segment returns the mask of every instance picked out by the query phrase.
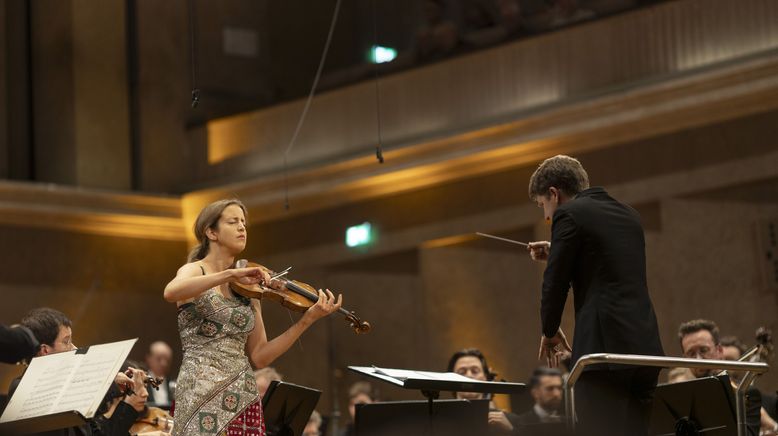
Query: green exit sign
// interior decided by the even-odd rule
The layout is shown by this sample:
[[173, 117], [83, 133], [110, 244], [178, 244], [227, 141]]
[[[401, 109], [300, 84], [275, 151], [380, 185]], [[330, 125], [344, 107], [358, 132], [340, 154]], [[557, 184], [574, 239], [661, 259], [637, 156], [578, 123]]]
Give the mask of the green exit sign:
[[346, 231], [346, 245], [349, 247], [354, 247], [366, 245], [371, 242], [372, 238], [371, 224], [367, 222], [361, 224], [349, 227]]

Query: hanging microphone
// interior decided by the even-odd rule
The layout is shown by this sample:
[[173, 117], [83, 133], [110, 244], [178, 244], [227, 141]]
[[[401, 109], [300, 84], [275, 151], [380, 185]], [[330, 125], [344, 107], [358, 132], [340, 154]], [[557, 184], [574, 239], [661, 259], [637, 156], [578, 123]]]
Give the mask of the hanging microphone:
[[192, 90], [192, 94], [191, 107], [195, 109], [198, 105], [200, 100], [200, 89], [196, 88]]
[[376, 148], [376, 157], [379, 163], [384, 163], [384, 159], [381, 146], [379, 143]]

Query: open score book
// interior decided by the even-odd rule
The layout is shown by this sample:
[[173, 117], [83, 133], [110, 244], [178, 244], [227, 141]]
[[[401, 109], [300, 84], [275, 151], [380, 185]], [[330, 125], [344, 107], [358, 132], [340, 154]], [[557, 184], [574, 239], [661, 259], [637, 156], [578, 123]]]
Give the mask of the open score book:
[[92, 346], [82, 349], [33, 358], [21, 381], [0, 418], [0, 424], [52, 415], [64, 412], [77, 412], [85, 418], [92, 418], [95, 414], [110, 386], [137, 339]]

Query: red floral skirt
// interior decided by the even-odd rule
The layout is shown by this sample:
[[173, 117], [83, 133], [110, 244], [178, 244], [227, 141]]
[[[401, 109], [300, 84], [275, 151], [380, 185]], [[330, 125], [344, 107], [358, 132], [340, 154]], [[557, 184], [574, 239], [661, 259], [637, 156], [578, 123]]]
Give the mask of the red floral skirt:
[[[228, 425], [226, 432], [227, 436], [265, 436], [265, 423], [260, 398], [252, 403], [239, 415], [231, 421]], [[175, 401], [173, 403], [170, 410], [171, 416], [174, 416]]]
[[245, 410], [228, 424], [227, 431], [227, 436], [265, 436], [265, 425], [260, 399], [249, 405]]

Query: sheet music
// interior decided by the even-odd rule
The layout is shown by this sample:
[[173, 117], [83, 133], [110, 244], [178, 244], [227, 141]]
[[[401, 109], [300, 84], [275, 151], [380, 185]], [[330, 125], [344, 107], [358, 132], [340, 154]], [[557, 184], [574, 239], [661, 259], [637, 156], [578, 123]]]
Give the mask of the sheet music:
[[388, 376], [400, 380], [417, 379], [449, 381], [462, 382], [472, 382], [474, 380], [452, 372], [445, 372], [447, 373], [424, 371], [408, 370], [372, 367], [374, 373], [376, 374]]
[[87, 418], [92, 418], [103, 398], [137, 339], [91, 346], [85, 354], [79, 354], [75, 351], [55, 354], [34, 358], [0, 419], [0, 423], [30, 418], [68, 411], [77, 411]]
[[526, 389], [526, 385], [518, 383], [487, 381], [474, 380], [452, 372], [440, 372], [385, 368], [373, 366], [348, 366], [349, 370], [365, 375], [376, 378], [406, 389], [419, 389], [423, 391], [451, 391], [501, 393], [512, 394], [519, 393]]

